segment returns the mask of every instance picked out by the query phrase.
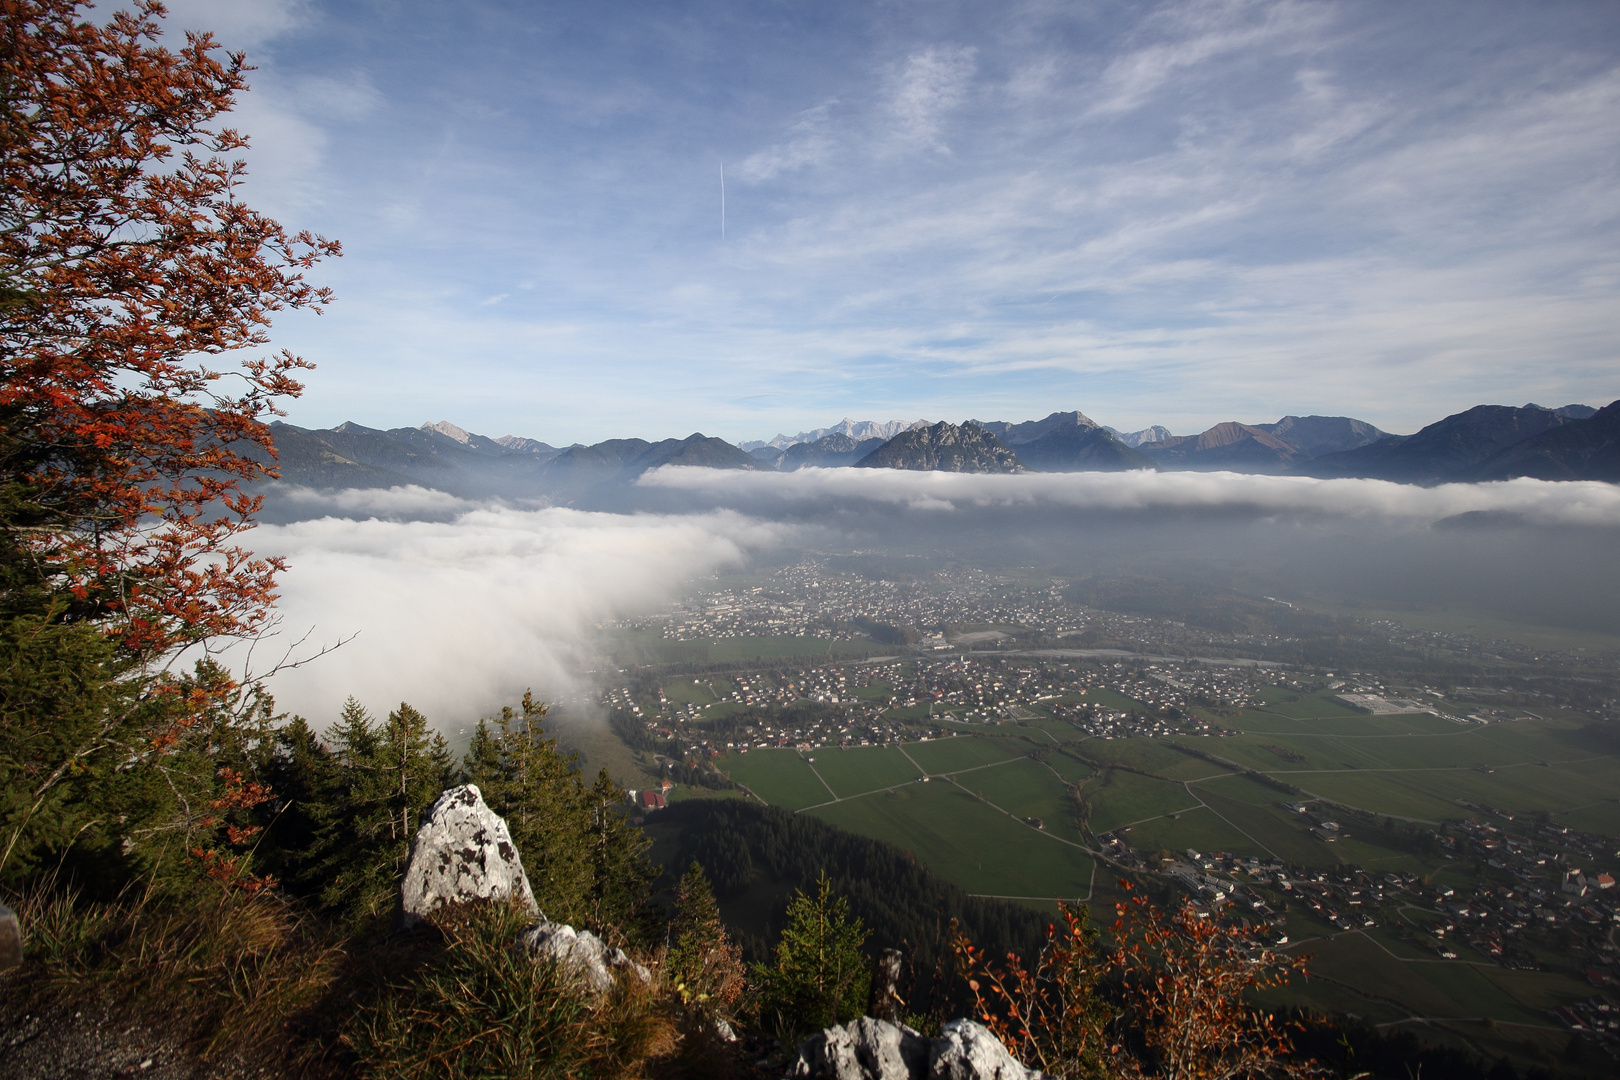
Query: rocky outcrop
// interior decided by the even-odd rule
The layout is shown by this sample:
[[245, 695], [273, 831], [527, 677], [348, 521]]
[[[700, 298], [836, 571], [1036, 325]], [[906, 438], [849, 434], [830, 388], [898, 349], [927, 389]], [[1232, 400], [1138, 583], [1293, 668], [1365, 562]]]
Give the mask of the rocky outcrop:
[[928, 427], [915, 428], [896, 436], [860, 459], [855, 467], [978, 473], [1013, 473], [1025, 471], [1025, 466], [1015, 454], [995, 436], [970, 420], [960, 427], [944, 422]]
[[464, 785], [445, 790], [429, 809], [412, 845], [401, 889], [401, 903], [397, 921], [401, 927], [411, 927], [445, 904], [513, 897], [534, 913], [540, 915], [518, 852], [504, 820], [485, 804], [477, 785]]
[[577, 931], [570, 925], [542, 922], [520, 934], [514, 947], [534, 959], [551, 958], [557, 960], [564, 970], [593, 992], [605, 992], [613, 986], [614, 970], [631, 971], [644, 982], [650, 979], [650, 971], [629, 959], [623, 951], [609, 946], [590, 931]]
[[0, 972], [20, 966], [22, 962], [22, 935], [17, 915], [8, 907], [0, 903]]
[[799, 1058], [791, 1075], [795, 1080], [1041, 1080], [1042, 1074], [1019, 1063], [987, 1028], [971, 1020], [961, 1019], [945, 1023], [940, 1038], [930, 1039], [903, 1025], [864, 1016], [845, 1026], [832, 1027], [800, 1044]]

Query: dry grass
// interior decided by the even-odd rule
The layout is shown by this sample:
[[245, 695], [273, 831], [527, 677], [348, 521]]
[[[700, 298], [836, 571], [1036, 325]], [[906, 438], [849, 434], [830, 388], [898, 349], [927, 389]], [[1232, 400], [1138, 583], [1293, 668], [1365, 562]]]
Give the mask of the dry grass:
[[373, 1004], [357, 1009], [343, 1037], [363, 1075], [394, 1080], [499, 1076], [523, 1080], [587, 1077], [636, 1077], [644, 1074], [650, 1061], [673, 1050], [676, 1032], [660, 985], [629, 977], [618, 978], [612, 990], [597, 997], [583, 993], [554, 963], [536, 962], [512, 948], [512, 942], [531, 916], [509, 905], [481, 904], [443, 913], [433, 921], [442, 941], [382, 987]]
[[342, 946], [285, 900], [270, 893], [228, 893], [212, 888], [195, 893], [164, 892], [155, 888], [129, 889], [111, 902], [87, 902], [75, 890], [47, 881], [12, 899], [25, 934], [25, 966], [7, 979], [6, 996], [19, 993], [30, 1006], [93, 1004], [122, 1007], [173, 1033], [193, 1053], [204, 1061], [226, 1051], [238, 1055], [265, 1048], [281, 1059], [289, 1052], [288, 1028], [305, 1019], [338, 979], [346, 958]]

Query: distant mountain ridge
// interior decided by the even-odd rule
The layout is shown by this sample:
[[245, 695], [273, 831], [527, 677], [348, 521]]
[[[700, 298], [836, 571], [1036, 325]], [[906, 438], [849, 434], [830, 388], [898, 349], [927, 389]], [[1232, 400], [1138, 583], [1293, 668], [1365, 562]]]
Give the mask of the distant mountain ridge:
[[1446, 417], [1410, 436], [1389, 436], [1361, 447], [1322, 455], [1299, 469], [1305, 474], [1322, 477], [1364, 477], [1422, 484], [1470, 480], [1486, 462], [1520, 444], [1564, 425], [1590, 425], [1596, 413], [1587, 406], [1567, 406], [1554, 410], [1531, 404], [1521, 407], [1483, 405]]
[[1104, 429], [1128, 446], [1137, 449], [1143, 442], [1153, 442], [1165, 440], [1173, 437], [1172, 433], [1166, 428], [1160, 425], [1153, 425], [1147, 428], [1132, 432], [1123, 432], [1110, 426], [1104, 425]]
[[[1129, 434], [1163, 433], [1136, 446], [1077, 410], [1053, 413], [1037, 421], [903, 422], [844, 421], [810, 440], [789, 441], [785, 448], [760, 443], [737, 445], [700, 433], [656, 443], [632, 437], [560, 449], [538, 440], [510, 435], [490, 439], [443, 420], [412, 428], [374, 429], [348, 421], [330, 429], [307, 429], [278, 421], [269, 425], [284, 483], [317, 488], [383, 488], [415, 484], [468, 498], [507, 498], [591, 504], [628, 489], [643, 472], [665, 465], [768, 471], [853, 466], [964, 472], [1167, 470], [1215, 470], [1328, 477], [1365, 477], [1423, 484], [1532, 477], [1553, 480], [1589, 479], [1620, 483], [1620, 401], [1600, 409], [1579, 404], [1556, 408], [1483, 405], [1444, 418], [1412, 435], [1388, 435], [1367, 422], [1346, 417], [1288, 416], [1268, 424], [1221, 423], [1197, 435], [1173, 436], [1160, 426]], [[899, 427], [892, 435], [860, 434]]]
[[830, 427], [801, 432], [793, 437], [780, 433], [767, 442], [749, 441], [740, 444], [740, 448], [747, 452], [766, 447], [784, 450], [795, 444], [815, 442], [829, 435], [843, 435], [857, 442], [875, 438], [887, 440], [904, 431], [928, 423], [922, 420], [910, 423], [900, 420], [885, 422], [855, 421], [847, 417]]

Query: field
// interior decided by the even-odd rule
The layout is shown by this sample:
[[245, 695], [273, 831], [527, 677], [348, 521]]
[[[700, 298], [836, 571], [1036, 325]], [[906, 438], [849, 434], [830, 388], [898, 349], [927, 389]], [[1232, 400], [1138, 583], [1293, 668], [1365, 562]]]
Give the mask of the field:
[[724, 769], [734, 781], [745, 786], [770, 803], [796, 811], [837, 797], [798, 753], [792, 750], [755, 750], [745, 754], [734, 755], [724, 763]]
[[974, 895], [1083, 898], [1089, 891], [1093, 864], [1085, 853], [1006, 815], [957, 785], [936, 781], [909, 785], [892, 792], [825, 806], [812, 811], [819, 817], [841, 827], [894, 844], [912, 853], [934, 872]]
[[839, 798], [846, 798], [913, 781], [923, 775], [899, 749], [892, 747], [856, 747], [848, 749], [824, 748], [814, 753], [814, 769]]
[[[1270, 687], [1254, 707], [1216, 717], [1229, 735], [1097, 740], [1035, 708], [1018, 723], [958, 726], [955, 736], [882, 747], [752, 752], [719, 763], [761, 799], [897, 845], [941, 876], [974, 894], [1010, 897], [1047, 911], [1053, 897], [1085, 898], [1105, 913], [1116, 895], [1114, 870], [1087, 855], [1100, 833], [1116, 834], [1150, 865], [1159, 853], [1218, 852], [1280, 859], [1294, 867], [1406, 872], [1465, 892], [1477, 886], [1475, 862], [1415, 842], [1400, 821], [1437, 824], [1483, 813], [1460, 803], [1550, 814], [1553, 821], [1608, 835], [1620, 834], [1620, 765], [1610, 748], [1594, 742], [1581, 721], [1548, 708], [1546, 718], [1489, 725], [1460, 724], [1428, 713], [1378, 717], [1352, 712], [1324, 693], [1304, 695]], [[1278, 894], [1293, 947], [1314, 954], [1309, 982], [1297, 983], [1283, 1001], [1351, 1012], [1379, 1024], [1425, 1023], [1437, 1040], [1498, 1056], [1528, 1041], [1558, 1052], [1567, 1036], [1547, 1014], [1552, 1007], [1591, 997], [1591, 988], [1569, 973], [1501, 968], [1452, 933], [1445, 943], [1459, 958], [1444, 961], [1425, 940], [1421, 910], [1378, 908], [1373, 927], [1340, 932], [1288, 894]], [[1316, 798], [1344, 825], [1332, 844], [1311, 834], [1311, 821], [1283, 804]], [[1071, 787], [1084, 801], [1085, 829]], [[1467, 703], [1445, 702], [1447, 709], [1468, 712]]]
[[[764, 800], [792, 810], [801, 810], [858, 833], [890, 842], [912, 853], [933, 871], [973, 893], [1031, 898], [1084, 897], [1090, 889], [1094, 864], [1084, 851], [1065, 777], [1085, 775], [1085, 765], [1067, 760], [1065, 774], [1029, 757], [1034, 745], [1015, 738], [960, 736], [892, 747], [824, 749], [805, 755], [789, 750], [757, 750], [722, 760], [721, 768]], [[1044, 830], [1026, 821], [1039, 818]]]

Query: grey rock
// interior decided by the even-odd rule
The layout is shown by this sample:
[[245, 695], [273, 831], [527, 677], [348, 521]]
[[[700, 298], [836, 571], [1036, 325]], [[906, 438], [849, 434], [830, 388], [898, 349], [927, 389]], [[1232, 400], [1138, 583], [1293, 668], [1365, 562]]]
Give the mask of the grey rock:
[[435, 909], [450, 903], [511, 897], [536, 914], [540, 914], [516, 848], [505, 821], [485, 804], [477, 785], [463, 785], [445, 790], [429, 809], [412, 845], [401, 889], [400, 925], [406, 928], [421, 921]]
[[613, 985], [614, 969], [630, 971], [644, 982], [650, 980], [651, 974], [645, 967], [629, 959], [623, 951], [609, 946], [590, 931], [576, 931], [571, 925], [548, 922], [541, 922], [520, 934], [514, 947], [533, 958], [554, 958], [587, 988], [598, 993], [608, 991]]
[[1001, 1042], [984, 1026], [968, 1019], [956, 1019], [943, 1025], [941, 1037], [931, 1041], [928, 1080], [1035, 1080], [1042, 1075], [1036, 1070], [1028, 1069], [1014, 1058]]
[[15, 913], [7, 906], [0, 904], [0, 972], [21, 966], [22, 961], [22, 937], [19, 922]]
[[930, 1040], [906, 1026], [863, 1016], [847, 1025], [830, 1028], [802, 1043], [792, 1076], [796, 1080], [1041, 1080], [1042, 1074], [1019, 1063], [985, 1027], [965, 1018], [945, 1024], [940, 1038]]
[[807, 1040], [800, 1047], [799, 1058], [791, 1075], [797, 1080], [923, 1080], [927, 1077], [931, 1052], [931, 1041], [909, 1027], [869, 1017], [862, 1017], [845, 1026], [834, 1026]]

